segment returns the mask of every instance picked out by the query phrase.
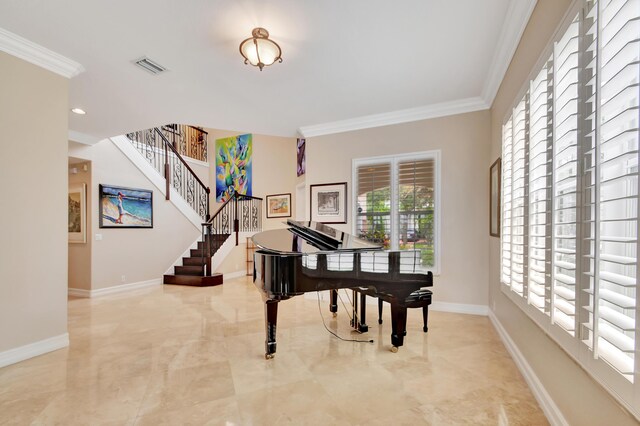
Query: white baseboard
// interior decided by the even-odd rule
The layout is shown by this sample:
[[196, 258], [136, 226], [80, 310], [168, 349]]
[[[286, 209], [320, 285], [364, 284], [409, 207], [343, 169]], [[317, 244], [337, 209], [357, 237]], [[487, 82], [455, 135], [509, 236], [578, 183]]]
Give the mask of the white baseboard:
[[551, 425], [558, 426], [568, 426], [569, 424], [564, 417], [560, 410], [546, 390], [534, 371], [507, 332], [492, 311], [489, 311], [488, 315], [493, 325], [524, 378], [549, 421]]
[[247, 276], [246, 273], [246, 271], [234, 271], [236, 272], [227, 273], [223, 274], [223, 282], [240, 277]]
[[107, 295], [123, 292], [137, 290], [139, 289], [162, 284], [162, 279], [160, 278], [150, 280], [133, 283], [118, 285], [110, 287], [93, 290], [88, 290], [72, 288], [68, 288], [68, 294], [71, 296], [92, 298]]
[[69, 337], [68, 332], [60, 335], [49, 338], [8, 350], [0, 353], [0, 368], [22, 361], [50, 352], [69, 346]]
[[475, 315], [487, 316], [489, 312], [489, 309], [487, 305], [459, 304], [457, 303], [441, 302], [435, 301], [430, 305], [430, 310], [443, 312], [456, 313]]

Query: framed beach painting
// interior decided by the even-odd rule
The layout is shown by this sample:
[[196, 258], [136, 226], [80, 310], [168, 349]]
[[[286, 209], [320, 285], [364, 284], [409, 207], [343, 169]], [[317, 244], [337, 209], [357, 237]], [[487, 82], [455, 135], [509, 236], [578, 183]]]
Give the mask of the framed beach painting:
[[99, 184], [99, 228], [153, 228], [153, 191], [144, 189], [138, 189]]
[[69, 243], [86, 243], [86, 185], [83, 183], [69, 185], [68, 198], [68, 239]]
[[490, 236], [500, 237], [500, 228], [501, 216], [500, 212], [501, 208], [501, 158], [498, 158], [492, 165], [490, 168]]
[[267, 218], [276, 218], [291, 217], [291, 193], [285, 194], [266, 195], [267, 213]]
[[311, 221], [332, 224], [347, 223], [347, 182], [342, 183], [318, 184], [310, 186], [310, 203]]

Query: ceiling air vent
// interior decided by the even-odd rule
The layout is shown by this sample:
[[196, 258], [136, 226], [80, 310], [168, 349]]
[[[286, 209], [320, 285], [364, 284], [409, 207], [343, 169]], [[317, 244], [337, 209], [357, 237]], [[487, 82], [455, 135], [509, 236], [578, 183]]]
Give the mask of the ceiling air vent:
[[167, 70], [166, 68], [159, 64], [146, 57], [143, 57], [134, 61], [134, 64], [148, 72], [155, 75], [159, 74]]

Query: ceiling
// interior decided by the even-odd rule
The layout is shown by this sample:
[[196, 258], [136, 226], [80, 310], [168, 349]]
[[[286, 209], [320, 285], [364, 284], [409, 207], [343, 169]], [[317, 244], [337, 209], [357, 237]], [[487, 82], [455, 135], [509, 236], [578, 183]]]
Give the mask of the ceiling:
[[[194, 0], [179, 2], [172, 0], [114, 0], [110, 1], [68, 0], [3, 0], [0, 4], [0, 27], [83, 65], [84, 71], [70, 80], [70, 107], [79, 107], [88, 112], [85, 116], [69, 115], [69, 130], [95, 140], [169, 122], [292, 137], [301, 129], [306, 136], [382, 122], [386, 118], [398, 122], [456, 111], [460, 105], [477, 110], [490, 106], [536, 0], [405, 0], [398, 2], [383, 0]], [[244, 63], [237, 46], [257, 25], [266, 28], [282, 48], [284, 61], [261, 71]], [[131, 62], [145, 55], [169, 69], [166, 73], [154, 76], [134, 66]]]

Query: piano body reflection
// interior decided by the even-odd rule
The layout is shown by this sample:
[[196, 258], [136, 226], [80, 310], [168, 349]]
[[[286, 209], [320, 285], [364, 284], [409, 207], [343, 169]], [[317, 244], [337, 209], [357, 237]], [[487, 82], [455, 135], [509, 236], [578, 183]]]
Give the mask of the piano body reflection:
[[[277, 303], [306, 292], [343, 289], [365, 290], [369, 295], [384, 296], [391, 303], [392, 326], [391, 342], [394, 353], [402, 345], [406, 324], [406, 299], [413, 292], [423, 287], [432, 285], [433, 277], [431, 272], [424, 272], [420, 267], [419, 251], [384, 251], [380, 245], [376, 245], [322, 224], [313, 222], [300, 222], [289, 220], [287, 229], [280, 229], [261, 232], [251, 237], [258, 248], [254, 255], [254, 283], [261, 292], [265, 303], [266, 338], [265, 345], [265, 358], [272, 358], [276, 351]], [[337, 303], [333, 301], [332, 311], [336, 313]]]

